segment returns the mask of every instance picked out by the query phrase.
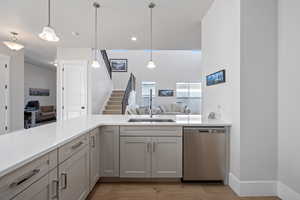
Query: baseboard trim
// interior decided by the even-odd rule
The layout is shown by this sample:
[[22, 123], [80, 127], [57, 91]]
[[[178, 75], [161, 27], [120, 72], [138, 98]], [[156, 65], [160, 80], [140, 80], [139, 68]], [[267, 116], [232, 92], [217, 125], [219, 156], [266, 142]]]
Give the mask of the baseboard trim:
[[278, 193], [278, 197], [282, 199], [283, 200], [299, 200], [300, 198], [300, 194], [295, 191], [286, 185], [281, 182], [278, 182], [278, 188], [277, 186]]
[[181, 179], [179, 178], [129, 178], [111, 177], [101, 177], [98, 182], [103, 183], [181, 183]]
[[231, 173], [229, 175], [229, 185], [234, 192], [239, 196], [240, 196], [240, 181], [236, 176]]
[[229, 185], [238, 196], [245, 197], [265, 196], [277, 196], [277, 181], [240, 181], [234, 174], [230, 173], [229, 178]]

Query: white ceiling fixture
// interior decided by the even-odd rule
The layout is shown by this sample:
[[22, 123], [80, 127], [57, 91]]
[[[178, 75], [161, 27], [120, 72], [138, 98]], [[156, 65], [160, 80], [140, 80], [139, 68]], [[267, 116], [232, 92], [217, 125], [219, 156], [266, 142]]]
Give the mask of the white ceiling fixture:
[[[141, 0], [60, 0], [55, 1], [51, 0], [51, 24], [55, 29], [60, 39], [59, 44], [59, 48], [94, 48], [94, 43], [90, 38], [94, 39], [94, 21], [94, 7], [92, 7], [93, 2], [98, 1], [101, 5], [100, 15], [98, 21], [101, 19], [101, 46], [110, 49], [115, 49], [142, 50], [149, 49], [149, 15], [148, 4], [152, 1], [156, 3], [158, 7], [153, 10], [154, 14], [153, 45], [156, 50], [201, 50], [201, 19], [205, 15], [213, 0], [176, 0], [171, 3], [167, 0], [151, 0], [147, 1]], [[56, 59], [57, 51], [57, 43], [51, 42], [46, 42], [38, 37], [38, 33], [42, 31], [43, 26], [47, 24], [47, 0], [0, 0], [0, 43], [8, 39], [8, 33], [11, 31], [19, 32], [18, 42], [24, 45], [26, 49], [24, 53], [26, 59], [38, 64], [43, 63], [45, 66], [54, 67], [48, 64]], [[75, 37], [70, 33], [73, 31], [80, 33], [80, 37]], [[132, 35], [138, 38], [136, 43], [131, 40]], [[157, 63], [154, 50], [154, 61]], [[143, 65], [146, 69], [147, 62]], [[102, 15], [106, 17], [102, 21]], [[159, 19], [160, 23], [155, 22]]]
[[95, 39], [94, 54], [94, 58], [92, 62], [92, 67], [97, 68], [101, 67], [100, 63], [99, 63], [97, 55], [99, 50], [98, 49], [98, 9], [100, 8], [100, 4], [96, 2], [94, 2], [93, 5], [95, 9]]
[[156, 66], [154, 62], [153, 61], [153, 9], [156, 5], [152, 2], [149, 4], [150, 12], [150, 61], [149, 61], [147, 66], [149, 69], [153, 69], [157, 67]]
[[6, 46], [12, 50], [17, 51], [23, 49], [24, 47], [23, 45], [16, 42], [18, 39], [17, 40], [18, 33], [14, 32], [11, 32], [11, 36], [9, 40], [10, 41], [5, 41], [3, 42]]
[[44, 27], [42, 33], [39, 34], [39, 37], [44, 40], [51, 42], [58, 42], [60, 40], [58, 36], [56, 35], [55, 31], [51, 26], [51, 4], [50, 0], [48, 0], [48, 25]]
[[137, 41], [137, 38], [133, 36], [134, 37], [131, 37], [132, 42], [133, 41]]

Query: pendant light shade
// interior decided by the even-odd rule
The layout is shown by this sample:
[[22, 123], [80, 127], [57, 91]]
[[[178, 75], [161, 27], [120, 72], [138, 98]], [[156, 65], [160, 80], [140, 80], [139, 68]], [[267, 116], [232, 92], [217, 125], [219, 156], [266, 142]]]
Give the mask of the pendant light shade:
[[156, 66], [154, 62], [150, 60], [148, 63], [147, 68], [152, 69], [156, 68]]
[[150, 3], [148, 7], [149, 7], [150, 11], [150, 61], [148, 63], [147, 68], [152, 69], [156, 68], [156, 66], [154, 62], [153, 61], [153, 9], [156, 5], [154, 3]]
[[95, 40], [94, 53], [94, 57], [92, 63], [92, 67], [95, 68], [100, 68], [101, 66], [99, 62], [97, 57], [98, 51], [98, 9], [100, 8], [100, 4], [96, 2], [94, 2], [93, 5], [95, 9]]
[[92, 62], [92, 67], [95, 68], [100, 68], [101, 66], [99, 62], [97, 61], [99, 60], [94, 59]]
[[16, 42], [18, 40], [17, 37], [18, 33], [12, 32], [11, 33], [11, 37], [9, 41], [4, 41], [3, 43], [10, 49], [14, 51], [18, 51], [24, 48], [24, 46], [23, 45]]
[[43, 29], [42, 33], [39, 34], [39, 37], [44, 40], [51, 42], [58, 42], [59, 40], [59, 39], [56, 34], [54, 29], [49, 26], [45, 26]]
[[48, 0], [48, 25], [43, 28], [42, 33], [39, 34], [39, 37], [42, 39], [46, 41], [53, 42], [58, 42], [60, 40], [58, 36], [56, 35], [55, 31], [51, 26], [51, 9], [50, 11], [51, 7], [50, 0]]

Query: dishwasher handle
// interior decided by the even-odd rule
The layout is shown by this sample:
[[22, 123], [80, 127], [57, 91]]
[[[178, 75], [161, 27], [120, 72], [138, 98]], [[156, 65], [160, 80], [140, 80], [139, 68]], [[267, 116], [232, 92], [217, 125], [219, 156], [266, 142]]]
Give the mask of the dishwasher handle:
[[226, 130], [223, 128], [198, 128], [194, 127], [196, 128], [188, 127], [190, 128], [184, 128], [184, 133], [210, 133], [208, 134], [213, 133], [225, 133]]

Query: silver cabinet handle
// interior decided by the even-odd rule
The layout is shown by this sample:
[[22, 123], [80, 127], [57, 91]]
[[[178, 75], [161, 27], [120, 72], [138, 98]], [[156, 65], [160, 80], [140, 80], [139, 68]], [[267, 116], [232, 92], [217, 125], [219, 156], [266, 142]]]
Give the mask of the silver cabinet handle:
[[95, 136], [92, 136], [92, 147], [95, 148]]
[[60, 189], [67, 189], [67, 183], [68, 185], [67, 178], [67, 174], [66, 173], [62, 173], [61, 176], [61, 177], [63, 181], [62, 180], [63, 185], [62, 183], [62, 188]]
[[31, 171], [23, 176], [19, 178], [8, 186], [11, 188], [13, 188], [18, 186], [25, 182], [40, 172], [40, 169], [35, 169]]
[[148, 153], [151, 152], [151, 143], [147, 143], [147, 151]]
[[156, 142], [153, 142], [153, 152], [157, 151], [156, 150]]
[[52, 199], [58, 199], [58, 195], [59, 185], [59, 181], [57, 180], [53, 180], [52, 183], [52, 187], [54, 188], [53, 191], [54, 189], [54, 193], [51, 198]]
[[81, 141], [71, 147], [74, 151], [76, 149], [79, 148], [82, 144], [83, 146], [83, 142]]

